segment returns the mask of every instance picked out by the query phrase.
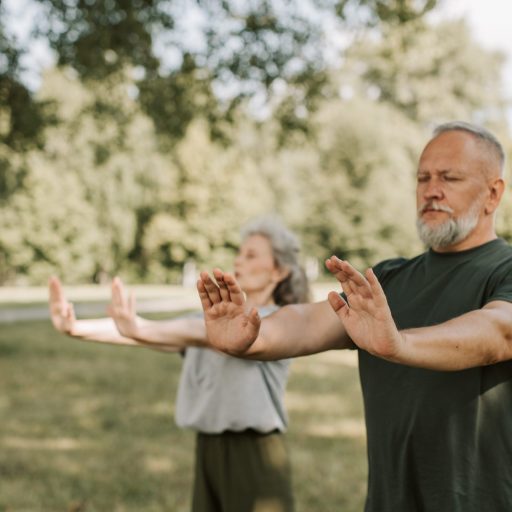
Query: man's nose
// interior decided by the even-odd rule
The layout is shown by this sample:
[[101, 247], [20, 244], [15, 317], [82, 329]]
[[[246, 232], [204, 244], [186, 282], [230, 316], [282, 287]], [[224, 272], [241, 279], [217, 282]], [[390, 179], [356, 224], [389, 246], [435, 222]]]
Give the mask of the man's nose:
[[424, 189], [423, 194], [425, 198], [442, 198], [444, 193], [441, 184], [438, 180], [433, 179], [428, 181], [425, 185]]

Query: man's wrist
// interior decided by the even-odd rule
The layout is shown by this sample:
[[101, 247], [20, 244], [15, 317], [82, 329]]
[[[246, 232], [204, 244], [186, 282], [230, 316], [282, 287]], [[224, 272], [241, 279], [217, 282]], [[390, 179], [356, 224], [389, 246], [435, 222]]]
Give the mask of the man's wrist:
[[409, 335], [406, 330], [402, 331], [397, 331], [393, 342], [389, 343], [386, 348], [386, 350], [381, 350], [380, 353], [375, 353], [377, 356], [392, 362], [405, 364], [408, 359], [409, 355], [410, 342]]

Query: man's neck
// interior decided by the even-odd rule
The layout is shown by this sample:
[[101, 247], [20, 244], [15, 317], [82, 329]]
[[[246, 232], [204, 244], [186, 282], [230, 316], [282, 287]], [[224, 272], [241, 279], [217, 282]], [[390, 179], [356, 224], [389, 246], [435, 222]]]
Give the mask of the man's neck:
[[469, 236], [465, 239], [455, 244], [449, 246], [439, 247], [432, 247], [432, 251], [439, 253], [449, 253], [465, 251], [485, 244], [497, 238], [497, 233], [493, 233], [488, 236], [484, 237], [475, 237]]

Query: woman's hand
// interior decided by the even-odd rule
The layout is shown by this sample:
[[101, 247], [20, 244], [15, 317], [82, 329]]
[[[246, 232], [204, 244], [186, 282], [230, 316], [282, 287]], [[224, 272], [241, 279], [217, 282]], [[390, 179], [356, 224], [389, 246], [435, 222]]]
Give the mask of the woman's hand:
[[111, 289], [111, 302], [107, 310], [109, 315], [113, 319], [120, 334], [126, 337], [136, 339], [139, 337], [139, 330], [134, 293], [126, 294], [123, 283], [119, 277], [115, 277], [112, 282]]
[[55, 329], [60, 332], [71, 336], [75, 335], [76, 319], [72, 303], [68, 302], [64, 294], [60, 281], [56, 276], [52, 276], [49, 280], [49, 305], [51, 321]]

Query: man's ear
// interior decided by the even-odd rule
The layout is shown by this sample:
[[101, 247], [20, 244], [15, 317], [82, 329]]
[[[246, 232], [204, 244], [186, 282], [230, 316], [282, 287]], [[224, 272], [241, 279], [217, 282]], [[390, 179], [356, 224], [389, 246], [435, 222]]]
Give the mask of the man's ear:
[[501, 178], [496, 178], [489, 183], [489, 194], [485, 204], [485, 214], [492, 214], [497, 208], [500, 202], [505, 189], [505, 181]]

